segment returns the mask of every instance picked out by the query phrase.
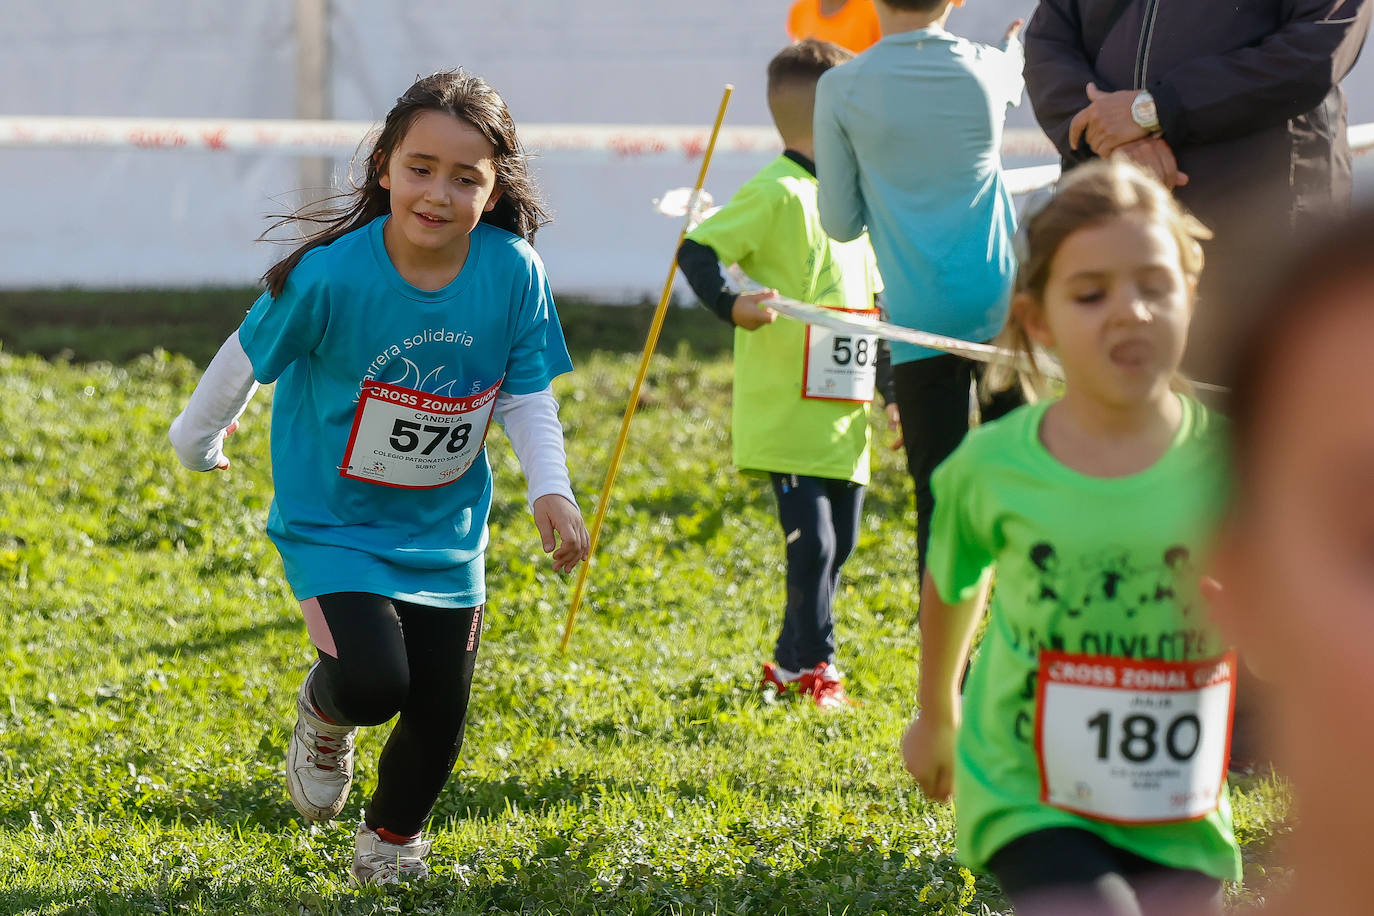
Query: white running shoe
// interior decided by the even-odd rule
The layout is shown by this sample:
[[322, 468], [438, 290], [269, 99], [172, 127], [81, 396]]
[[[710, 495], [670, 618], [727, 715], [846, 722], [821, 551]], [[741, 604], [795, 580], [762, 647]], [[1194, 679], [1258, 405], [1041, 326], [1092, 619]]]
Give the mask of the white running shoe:
[[288, 749], [286, 768], [288, 793], [296, 809], [310, 821], [327, 821], [337, 816], [343, 808], [353, 781], [355, 727], [341, 726], [326, 721], [317, 714], [309, 696], [309, 685], [319, 661], [311, 667], [298, 692], [297, 703], [298, 718]]
[[350, 871], [351, 882], [356, 885], [373, 884], [398, 884], [402, 882], [422, 879], [428, 876], [429, 870], [423, 858], [430, 852], [431, 842], [418, 837], [407, 844], [396, 844], [385, 841], [364, 823], [360, 825], [355, 835], [355, 852]]

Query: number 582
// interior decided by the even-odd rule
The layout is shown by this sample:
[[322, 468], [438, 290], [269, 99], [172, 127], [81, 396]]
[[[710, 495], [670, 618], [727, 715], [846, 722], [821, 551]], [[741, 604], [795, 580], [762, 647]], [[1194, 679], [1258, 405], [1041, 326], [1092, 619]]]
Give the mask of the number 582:
[[857, 338], [850, 336], [835, 336], [833, 340], [832, 355], [832, 361], [837, 365], [848, 365], [852, 362], [856, 366], [866, 366], [873, 362], [876, 357], [876, 347], [870, 338], [861, 336]]

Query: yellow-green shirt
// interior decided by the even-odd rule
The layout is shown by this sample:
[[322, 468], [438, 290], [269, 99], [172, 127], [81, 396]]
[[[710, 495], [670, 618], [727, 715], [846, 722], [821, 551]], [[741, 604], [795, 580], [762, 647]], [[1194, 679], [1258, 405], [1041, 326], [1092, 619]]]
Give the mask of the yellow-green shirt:
[[[782, 155], [743, 185], [725, 206], [689, 233], [687, 238], [713, 249], [723, 265], [737, 264], [755, 282], [796, 300], [837, 308], [868, 310], [882, 285], [867, 237], [843, 244], [828, 237], [820, 225], [816, 179], [799, 164]], [[783, 317], [752, 332], [736, 328], [733, 400], [733, 459], [740, 469], [849, 480], [866, 486], [870, 476], [868, 404], [803, 398], [807, 332], [805, 324]]]

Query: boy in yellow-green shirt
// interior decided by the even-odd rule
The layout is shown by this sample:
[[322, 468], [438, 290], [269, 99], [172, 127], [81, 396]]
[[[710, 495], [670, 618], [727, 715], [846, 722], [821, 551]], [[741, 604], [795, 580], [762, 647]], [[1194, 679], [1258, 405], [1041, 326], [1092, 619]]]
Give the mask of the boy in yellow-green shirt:
[[[822, 73], [854, 56], [836, 44], [810, 39], [788, 46], [773, 59], [768, 68], [768, 106], [787, 150], [745, 184], [723, 208], [689, 233], [678, 253], [678, 262], [696, 294], [709, 309], [736, 327], [732, 433], [734, 463], [742, 470], [770, 474], [786, 543], [788, 601], [772, 662], [764, 664], [763, 686], [783, 693], [793, 686], [823, 707], [841, 707], [848, 702], [835, 661], [833, 602], [840, 570], [855, 546], [869, 470], [869, 406], [877, 389], [880, 354], [887, 352], [876, 337], [835, 332], [778, 317], [766, 301], [776, 294], [841, 310], [875, 313], [874, 296], [882, 286], [867, 238], [841, 244], [829, 238], [820, 225], [811, 126], [816, 84]], [[741, 293], [730, 289], [720, 265], [737, 265], [764, 290]]]

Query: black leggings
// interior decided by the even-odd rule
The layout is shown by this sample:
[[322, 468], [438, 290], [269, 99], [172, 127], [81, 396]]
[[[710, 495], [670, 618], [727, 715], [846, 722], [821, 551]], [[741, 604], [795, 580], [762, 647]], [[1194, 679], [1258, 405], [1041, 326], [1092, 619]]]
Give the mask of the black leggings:
[[[924, 579], [934, 498], [930, 483], [932, 473], [958, 446], [969, 430], [969, 394], [971, 382], [982, 378], [986, 365], [948, 354], [893, 365], [893, 376], [909, 472], [915, 486], [916, 521], [919, 579]], [[1020, 388], [999, 393], [980, 408], [983, 423], [998, 419], [1024, 403]]]
[[1051, 828], [1021, 836], [1000, 849], [988, 862], [988, 869], [999, 881], [1017, 916], [1218, 916], [1222, 913], [1222, 886], [1219, 880], [1198, 872], [1167, 867], [1116, 847], [1088, 831], [1075, 828]]
[[433, 608], [366, 593], [333, 593], [302, 603], [320, 661], [310, 688], [317, 708], [336, 723], [361, 726], [380, 725], [400, 714], [378, 761], [377, 786], [364, 814], [367, 825], [407, 836], [421, 831], [456, 762], [463, 737], [481, 627], [482, 608]]
[[849, 481], [773, 473], [771, 477], [786, 545], [787, 592], [785, 613], [773, 656], [779, 666], [793, 671], [810, 670], [822, 662], [834, 663], [835, 648], [833, 602], [841, 568], [852, 553], [858, 538], [865, 487]]

